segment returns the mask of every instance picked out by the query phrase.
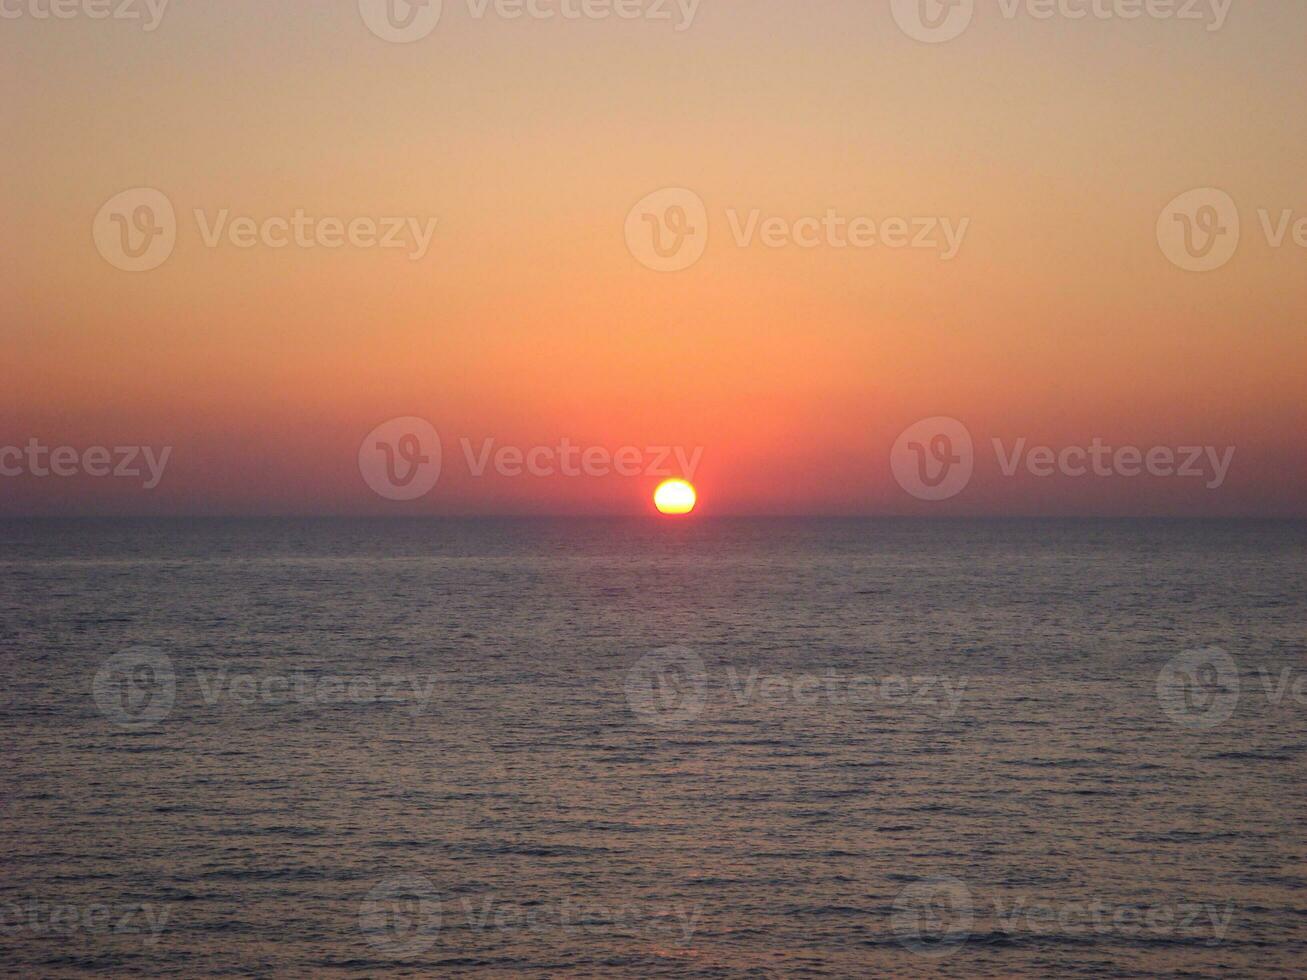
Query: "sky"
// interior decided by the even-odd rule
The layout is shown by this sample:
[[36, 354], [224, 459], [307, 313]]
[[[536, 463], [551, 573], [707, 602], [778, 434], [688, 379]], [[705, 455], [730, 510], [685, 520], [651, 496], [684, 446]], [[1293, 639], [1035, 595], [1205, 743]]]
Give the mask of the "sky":
[[[1307, 351], [1307, 116], [1300, 111], [1307, 5], [1246, 0], [1192, 3], [1195, 18], [1129, 17], [1130, 0], [978, 0], [954, 38], [925, 40], [906, 0], [621, 1], [633, 17], [602, 16], [607, 0], [536, 0], [537, 17], [473, 0], [445, 0], [428, 34], [401, 42], [382, 36], [433, 10], [353, 0], [173, 0], [126, 0], [125, 17], [93, 18], [97, 0], [66, 0], [68, 17], [44, 17], [51, 0], [0, 0], [0, 189], [0, 351], [0, 516], [108, 514], [641, 514], [664, 476], [691, 476], [704, 514], [1307, 516], [1307, 417], [1302, 376]], [[155, 268], [130, 267], [137, 232], [167, 251]], [[55, 473], [31, 447], [70, 450]], [[406, 442], [405, 418], [428, 424]]]

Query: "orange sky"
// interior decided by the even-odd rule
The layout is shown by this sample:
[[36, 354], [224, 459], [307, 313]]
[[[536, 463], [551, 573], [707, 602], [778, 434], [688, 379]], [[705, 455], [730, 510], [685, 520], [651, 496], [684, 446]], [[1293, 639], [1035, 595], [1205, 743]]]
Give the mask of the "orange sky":
[[[3, 132], [0, 313], [7, 382], [0, 389], [0, 446], [173, 446], [160, 486], [106, 478], [0, 476], [0, 515], [106, 513], [645, 513], [656, 477], [473, 477], [458, 441], [503, 445], [702, 448], [696, 479], [705, 513], [1306, 515], [1307, 423], [1301, 376], [1307, 357], [1307, 247], [1267, 242], [1257, 212], [1307, 218], [1307, 126], [1300, 103], [1307, 6], [1235, 1], [1222, 27], [1171, 20], [1039, 20], [981, 0], [966, 32], [945, 44], [921, 44], [898, 29], [887, 1], [704, 0], [687, 29], [655, 20], [510, 20], [449, 0], [431, 36], [404, 45], [371, 34], [354, 2], [172, 4], [152, 32], [129, 20], [0, 19]], [[1038, 445], [1236, 446], [1228, 479], [1215, 491], [1196, 480], [1003, 476], [989, 447], [993, 437]], [[221, 212], [263, 220], [299, 210], [315, 216], [436, 219], [429, 250], [419, 261], [396, 249], [206, 246], [203, 225]], [[944, 217], [969, 224], [955, 259], [927, 249], [743, 246], [733, 241], [731, 219], [755, 210], [763, 217]], [[963, 420], [977, 441], [976, 474], [964, 493], [937, 504], [913, 499], [890, 473], [889, 449], [906, 426], [933, 415]], [[441, 434], [445, 466], [432, 493], [407, 504], [378, 497], [359, 476], [359, 442], [378, 424], [401, 415], [427, 418]], [[1206, 274], [1180, 270], [1158, 245], [1157, 218], [1176, 196], [1200, 186], [1224, 189], [1238, 204], [1242, 241], [1229, 264]], [[628, 213], [640, 198], [665, 186], [691, 189], [706, 205], [708, 241], [702, 258], [681, 272], [659, 273], [640, 264], [623, 235]], [[91, 228], [106, 201], [133, 187], [158, 188], [177, 209], [176, 250], [154, 271], [124, 273], [99, 253]]]

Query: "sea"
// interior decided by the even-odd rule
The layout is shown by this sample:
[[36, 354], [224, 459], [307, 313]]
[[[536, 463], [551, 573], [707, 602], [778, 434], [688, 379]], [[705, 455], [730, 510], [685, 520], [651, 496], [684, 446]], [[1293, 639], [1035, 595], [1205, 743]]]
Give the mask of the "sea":
[[112, 519], [0, 521], [0, 971], [9, 976], [506, 977], [1283, 977], [1307, 973], [1307, 523], [1273, 521], [653, 519]]

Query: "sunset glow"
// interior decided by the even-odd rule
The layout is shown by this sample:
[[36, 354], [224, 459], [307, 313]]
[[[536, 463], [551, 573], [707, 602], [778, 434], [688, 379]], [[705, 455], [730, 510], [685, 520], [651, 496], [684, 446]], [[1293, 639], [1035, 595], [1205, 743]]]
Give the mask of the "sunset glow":
[[[0, 447], [173, 447], [164, 478], [148, 493], [124, 480], [6, 476], [0, 514], [635, 514], [647, 507], [646, 474], [565, 472], [628, 446], [704, 450], [693, 480], [712, 483], [712, 514], [1239, 516], [1307, 513], [1307, 411], [1298, 364], [1307, 363], [1304, 249], [1297, 245], [1307, 133], [1290, 121], [1252, 152], [1244, 131], [1263, 119], [1295, 120], [1307, 7], [1282, 3], [1243, 4], [1215, 30], [1183, 20], [1006, 19], [985, 3], [956, 40], [928, 46], [901, 30], [887, 3], [702, 5], [692, 23], [481, 18], [451, 4], [429, 34], [404, 45], [378, 36], [353, 3], [299, 6], [173, 3], [156, 31], [87, 18], [5, 20], [0, 61], [16, 95], [0, 105], [4, 131], [27, 134], [4, 154], [6, 387], [0, 393]], [[1075, 452], [1099, 439], [1116, 448], [1238, 447], [1226, 480], [1040, 476], [1000, 466], [992, 440]], [[971, 432], [979, 458], [964, 492], [924, 502], [904, 492], [887, 463], [896, 438], [920, 419], [953, 417]], [[431, 492], [409, 501], [377, 495], [358, 475], [359, 445], [380, 422], [419, 417], [441, 435], [444, 466]], [[511, 459], [569, 440], [581, 449], [541, 475], [517, 476]], [[1201, 194], [1192, 217], [1168, 210], [1195, 188], [1218, 187], [1242, 212], [1239, 227]], [[1195, 273], [1167, 253], [1208, 228], [1222, 237]], [[480, 446], [495, 444], [479, 477]]]
[[1307, 740], [1307, 245], [1306, 0], [0, 0], [0, 361], [0, 613], [7, 769], [0, 967], [4, 975], [281, 976], [748, 976], [1305, 976], [1301, 765]]

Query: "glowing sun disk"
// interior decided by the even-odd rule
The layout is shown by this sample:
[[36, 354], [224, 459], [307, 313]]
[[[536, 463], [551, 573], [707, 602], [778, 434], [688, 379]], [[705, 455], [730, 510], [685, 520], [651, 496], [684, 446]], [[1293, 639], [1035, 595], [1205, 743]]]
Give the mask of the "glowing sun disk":
[[663, 482], [654, 493], [654, 503], [660, 513], [668, 515], [684, 515], [693, 511], [697, 502], [697, 496], [694, 487], [686, 480], [674, 479]]

